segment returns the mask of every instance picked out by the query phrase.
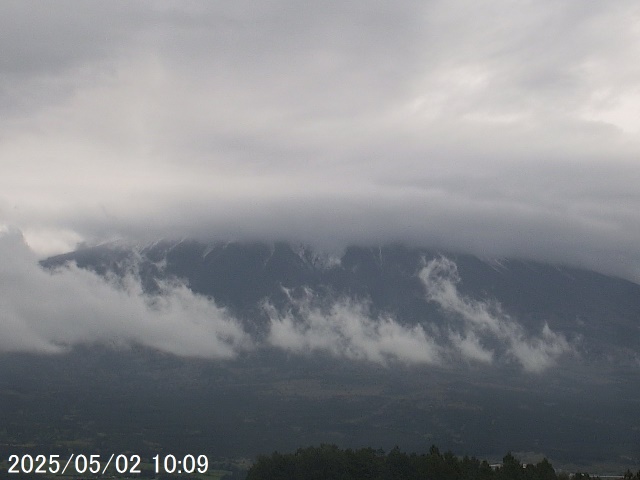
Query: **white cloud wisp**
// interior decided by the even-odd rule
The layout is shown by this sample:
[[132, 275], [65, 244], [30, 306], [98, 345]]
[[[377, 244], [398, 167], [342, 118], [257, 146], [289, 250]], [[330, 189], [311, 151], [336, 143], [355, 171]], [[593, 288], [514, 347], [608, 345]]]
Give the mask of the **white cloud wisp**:
[[240, 350], [251, 348], [252, 342], [239, 323], [211, 301], [190, 291], [185, 285], [164, 284], [162, 294], [152, 297], [144, 294], [139, 280], [132, 275], [110, 282], [90, 271], [73, 266], [67, 266], [52, 273], [42, 269], [18, 232], [0, 232], [0, 255], [4, 259], [0, 277], [3, 287], [0, 291], [0, 352], [31, 351], [46, 353], [62, 352], [75, 345], [98, 343], [118, 345], [141, 345], [177, 355], [211, 358], [233, 358]]
[[503, 311], [499, 304], [469, 299], [459, 293], [457, 286], [460, 280], [455, 263], [445, 257], [432, 260], [419, 272], [428, 300], [436, 303], [450, 316], [444, 325], [428, 318], [416, 325], [405, 325], [388, 313], [374, 314], [367, 300], [343, 297], [336, 299], [321, 296], [308, 289], [295, 298], [288, 290], [288, 306], [278, 309], [266, 299], [262, 307], [267, 316], [269, 329], [265, 338], [251, 338], [239, 321], [210, 299], [194, 293], [183, 283], [161, 282], [159, 294], [151, 295], [144, 292], [134, 264], [124, 277], [105, 277], [73, 265], [67, 265], [52, 272], [42, 269], [19, 232], [5, 229], [0, 232], [0, 254], [4, 259], [0, 277], [0, 352], [18, 352], [61, 353], [76, 345], [104, 344], [117, 346], [140, 345], [180, 356], [229, 359], [246, 350], [268, 346], [297, 354], [320, 352], [334, 357], [383, 365], [398, 363], [409, 365], [444, 365], [461, 360], [490, 366], [502, 358], [517, 362], [525, 371], [539, 373], [555, 365], [561, 356], [575, 350], [566, 338], [545, 324], [539, 335], [529, 335], [522, 326]]
[[[451, 315], [453, 321], [449, 326], [449, 338], [462, 357], [472, 360], [491, 363], [499, 351], [504, 351], [507, 357], [519, 363], [526, 372], [539, 373], [554, 365], [563, 354], [574, 352], [574, 348], [563, 335], [555, 332], [545, 322], [540, 335], [534, 336], [528, 335], [524, 328], [514, 319], [504, 312], [499, 303], [470, 299], [459, 293], [457, 286], [460, 281], [456, 263], [444, 256], [432, 260], [420, 271], [419, 276], [424, 286], [428, 300], [435, 302], [447, 313]], [[491, 350], [484, 345], [497, 343], [496, 348]], [[454, 321], [461, 318], [461, 324]]]
[[440, 348], [420, 324], [410, 327], [402, 325], [389, 316], [372, 317], [367, 303], [344, 298], [334, 302], [327, 308], [315, 305], [313, 292], [308, 291], [302, 299], [291, 300], [291, 308], [281, 313], [272, 305], [267, 303], [264, 308], [270, 318], [270, 330], [267, 340], [270, 345], [292, 352], [301, 353], [316, 351], [327, 353], [335, 357], [367, 361], [385, 365], [394, 361], [409, 364], [437, 364], [441, 362]]

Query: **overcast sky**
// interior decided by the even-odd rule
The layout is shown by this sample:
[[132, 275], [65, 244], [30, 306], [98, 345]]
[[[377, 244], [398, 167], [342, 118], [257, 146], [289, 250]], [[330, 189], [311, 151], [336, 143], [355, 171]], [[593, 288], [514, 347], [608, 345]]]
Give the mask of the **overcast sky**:
[[0, 2], [0, 223], [21, 231], [39, 256], [70, 249], [79, 241], [93, 242], [117, 238], [144, 241], [162, 237], [195, 236], [220, 239], [284, 239], [336, 250], [349, 243], [375, 244], [398, 241], [493, 256], [520, 256], [578, 264], [640, 281], [640, 4], [635, 0], [606, 1], [492, 0], [317, 2], [270, 1], [38, 2], [19, 0]]

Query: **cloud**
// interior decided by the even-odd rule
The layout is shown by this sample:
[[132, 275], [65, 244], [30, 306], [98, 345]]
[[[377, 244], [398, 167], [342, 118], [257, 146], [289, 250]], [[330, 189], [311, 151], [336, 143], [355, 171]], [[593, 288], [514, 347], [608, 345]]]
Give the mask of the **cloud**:
[[[543, 327], [540, 336], [528, 335], [524, 328], [514, 319], [504, 312], [499, 303], [470, 299], [460, 294], [457, 287], [460, 281], [455, 262], [445, 257], [441, 257], [432, 260], [420, 271], [419, 276], [425, 288], [427, 299], [436, 303], [452, 318], [449, 335], [452, 344], [464, 358], [481, 362], [490, 363], [499, 351], [503, 351], [506, 357], [519, 363], [525, 371], [539, 373], [556, 364], [561, 356], [575, 351], [564, 335], [553, 332], [546, 322]], [[487, 349], [486, 344], [496, 344], [495, 349]], [[463, 320], [456, 324], [455, 319]]]
[[40, 268], [34, 255], [26, 246], [20, 233], [6, 230], [0, 234], [0, 251], [3, 259], [3, 266], [0, 276], [2, 287], [0, 291], [0, 352], [31, 351], [46, 353], [63, 352], [75, 345], [100, 343], [110, 345], [141, 345], [177, 355], [211, 358], [232, 358], [237, 352], [251, 347], [252, 341], [236, 321], [210, 300], [192, 293], [186, 286], [178, 284], [164, 284], [160, 295], [152, 297], [144, 294], [138, 279], [132, 274], [120, 279], [109, 281], [89, 271], [70, 265], [51, 273]]
[[220, 359], [232, 358], [242, 351], [268, 346], [301, 355], [318, 352], [345, 359], [385, 365], [400, 363], [411, 365], [445, 365], [461, 360], [490, 365], [503, 358], [517, 362], [527, 372], [541, 372], [555, 364], [562, 355], [573, 352], [573, 347], [564, 336], [555, 332], [545, 323], [540, 335], [530, 335], [496, 303], [474, 300], [462, 296], [456, 288], [460, 280], [455, 263], [444, 257], [432, 260], [419, 273], [428, 299], [438, 304], [449, 316], [444, 324], [433, 318], [426, 318], [419, 324], [405, 325], [388, 313], [373, 314], [368, 301], [355, 298], [322, 296], [307, 288], [299, 295], [287, 290], [288, 304], [278, 309], [266, 298], [262, 306], [269, 320], [266, 337], [252, 338], [236, 319], [212, 300], [193, 293], [183, 282], [160, 282], [160, 293], [151, 295], [144, 292], [133, 259], [123, 276], [108, 275], [104, 277], [71, 264], [49, 271], [42, 269], [19, 231], [4, 227], [0, 232], [0, 252], [5, 260], [0, 277], [3, 287], [0, 293], [0, 352], [17, 352], [62, 353], [76, 345], [104, 344], [116, 347], [140, 345], [176, 355]]
[[640, 75], [636, 65], [640, 50], [636, 41], [640, 6], [632, 0], [611, 4], [576, 2], [558, 5], [550, 0], [517, 4], [503, 0], [447, 2], [381, 2], [374, 7], [354, 2], [316, 2], [311, 6], [285, 0], [257, 5], [244, 2], [148, 2], [66, 3], [36, 8], [28, 1], [0, 5], [0, 28], [4, 47], [0, 67], [0, 220], [18, 226], [42, 255], [68, 247], [77, 239], [92, 242], [119, 237], [146, 240], [175, 236], [301, 241], [332, 249], [351, 243], [370, 244], [394, 242], [446, 248], [483, 255], [514, 256], [579, 265], [640, 281], [640, 177], [637, 104]]
[[395, 361], [410, 364], [437, 364], [441, 362], [440, 348], [420, 325], [404, 326], [389, 316], [372, 317], [367, 304], [350, 299], [342, 298], [323, 308], [315, 300], [313, 292], [307, 291], [305, 297], [293, 300], [289, 308], [281, 312], [268, 302], [264, 307], [270, 318], [270, 328], [267, 340], [269, 344], [278, 348], [300, 354], [312, 352], [324, 352], [336, 357], [385, 364]]
[[[395, 242], [491, 256], [511, 256], [582, 266], [640, 282], [640, 177], [638, 33], [640, 7], [637, 1], [559, 3], [548, 0], [516, 4], [505, 0], [445, 2], [322, 2], [228, 2], [120, 1], [81, 3], [65, 0], [44, 6], [30, 1], [0, 3], [0, 167], [0, 221], [19, 226], [30, 246], [43, 256], [71, 249], [79, 242], [96, 242], [116, 238], [145, 241], [177, 236], [227, 240], [291, 240], [336, 252], [352, 243], [371, 245]], [[29, 304], [25, 291], [59, 292], [51, 277], [31, 265], [33, 258], [25, 254], [13, 270], [23, 290], [3, 286], [0, 292], [15, 332], [10, 343], [48, 350], [64, 348], [63, 329], [76, 342], [117, 337], [159, 345], [171, 335], [174, 321], [194, 308], [221, 320], [212, 328], [203, 321], [177, 336], [186, 352], [209, 336], [195, 334], [234, 326], [221, 310], [177, 286], [166, 286], [172, 303], [155, 312], [132, 281], [116, 290], [74, 267], [56, 274], [57, 281], [93, 304], [90, 327], [72, 327], [77, 316], [52, 313], [52, 325], [36, 319], [48, 312], [47, 301], [63, 312], [62, 294], [46, 293]], [[494, 363], [503, 353], [533, 370], [570, 349], [563, 337], [550, 330], [529, 338], [499, 306], [462, 297], [445, 271], [428, 278], [435, 300], [467, 325], [444, 333], [436, 345], [472, 361]], [[392, 318], [373, 318], [346, 300], [308, 332], [280, 311], [275, 318], [296, 346], [320, 334], [353, 338], [341, 347], [343, 354], [399, 359], [392, 346], [382, 346], [382, 330], [401, 345], [409, 332]], [[158, 331], [112, 320], [120, 317], [105, 299], [120, 303], [127, 316], [157, 321]], [[230, 355], [244, 334], [233, 333], [210, 348]], [[341, 331], [335, 323], [340, 314], [352, 320], [353, 331]], [[415, 338], [427, 345], [432, 341], [426, 330]], [[495, 349], [488, 340], [507, 342], [506, 350]]]
[[486, 349], [482, 345], [480, 340], [473, 331], [465, 332], [464, 336], [460, 332], [450, 331], [449, 334], [449, 338], [452, 344], [454, 351], [458, 351], [462, 357], [466, 359], [483, 363], [492, 364], [494, 357], [494, 352]]
[[372, 315], [367, 300], [343, 297], [336, 299], [322, 297], [307, 288], [301, 296], [294, 296], [288, 291], [289, 304], [279, 310], [267, 301], [263, 307], [269, 318], [269, 330], [266, 341], [268, 345], [298, 354], [321, 352], [340, 358], [377, 363], [384, 365], [395, 362], [419, 365], [439, 365], [454, 364], [460, 361], [489, 365], [506, 362], [517, 362], [525, 372], [540, 373], [556, 365], [563, 355], [575, 353], [574, 346], [561, 334], [555, 332], [545, 323], [539, 335], [528, 334], [522, 325], [505, 313], [497, 302], [473, 300], [460, 294], [456, 286], [460, 281], [455, 262], [442, 256], [431, 261], [419, 272], [428, 300], [437, 303], [446, 314], [444, 321], [434, 318], [424, 318], [422, 323], [412, 326], [403, 325], [389, 314]]

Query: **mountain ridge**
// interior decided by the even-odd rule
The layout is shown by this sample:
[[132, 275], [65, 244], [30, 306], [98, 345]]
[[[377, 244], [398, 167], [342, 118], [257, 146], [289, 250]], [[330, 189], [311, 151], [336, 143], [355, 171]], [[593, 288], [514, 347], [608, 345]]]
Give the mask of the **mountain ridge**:
[[[7, 428], [0, 432], [0, 444], [13, 445], [33, 444], [41, 452], [81, 445], [85, 451], [202, 452], [217, 456], [247, 457], [273, 450], [285, 451], [312, 444], [334, 443], [342, 447], [400, 448], [421, 452], [434, 443], [458, 453], [499, 459], [507, 450], [545, 455], [557, 465], [605, 466], [599, 472], [640, 466], [640, 374], [638, 322], [640, 286], [589, 271], [516, 260], [487, 261], [476, 257], [401, 246], [350, 247], [338, 258], [316, 258], [314, 250], [284, 244], [209, 244], [186, 240], [179, 243], [161, 242], [141, 248], [103, 245], [44, 260], [30, 277], [53, 307], [66, 308], [66, 303], [55, 303], [58, 281], [78, 295], [89, 295], [82, 308], [65, 310], [55, 316], [59, 331], [44, 312], [27, 325], [50, 341], [57, 354], [3, 353], [0, 369], [0, 419]], [[124, 306], [102, 313], [101, 295], [107, 295]]]
[[630, 281], [583, 269], [516, 259], [489, 260], [467, 255], [393, 245], [378, 247], [347, 247], [341, 257], [323, 257], [308, 247], [296, 247], [286, 243], [208, 243], [185, 239], [178, 242], [163, 241], [141, 247], [102, 245], [51, 257], [40, 262], [45, 268], [52, 269], [73, 261], [81, 268], [89, 268], [102, 275], [109, 272], [121, 275], [134, 269], [148, 292], [158, 291], [158, 280], [174, 278], [185, 282], [195, 293], [211, 297], [217, 304], [229, 308], [240, 317], [266, 320], [260, 304], [267, 298], [281, 307], [288, 300], [284, 292], [309, 288], [328, 297], [353, 298], [370, 302], [373, 314], [384, 312], [394, 314], [401, 322], [416, 323], [427, 317], [442, 317], [440, 309], [426, 298], [418, 274], [428, 260], [442, 257], [451, 258], [459, 273], [458, 289], [463, 296], [489, 302], [496, 302], [510, 315], [516, 316], [527, 327], [540, 329], [545, 322], [568, 333], [572, 328], [593, 336], [605, 320], [609, 328], [599, 333], [600, 338], [626, 348], [635, 348], [634, 337], [639, 333], [640, 286]]

